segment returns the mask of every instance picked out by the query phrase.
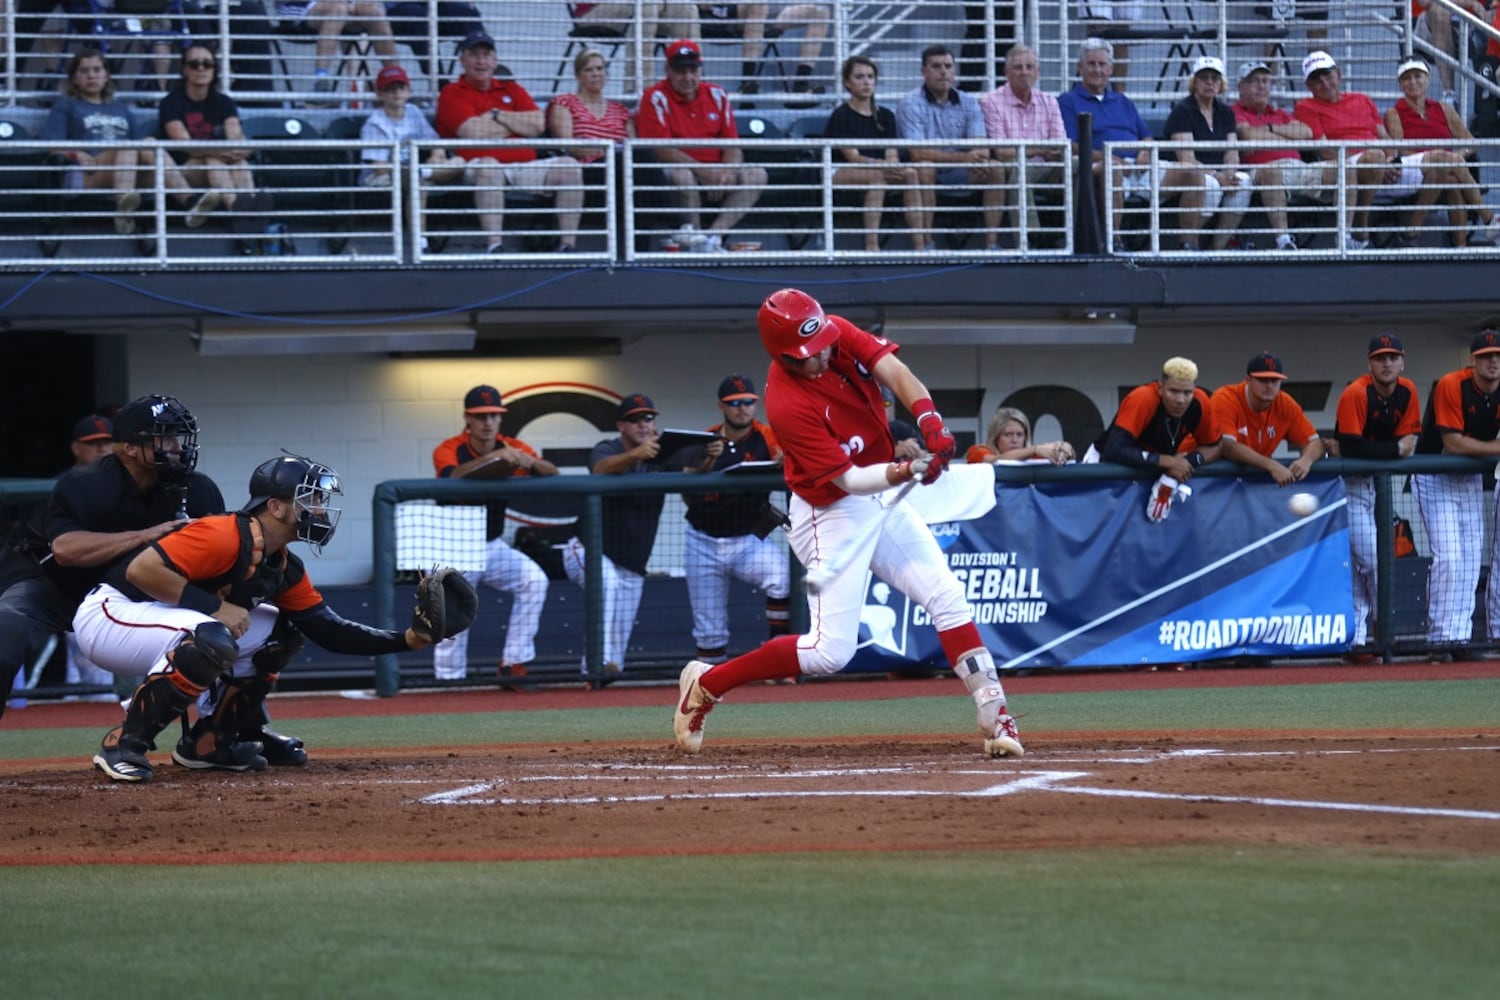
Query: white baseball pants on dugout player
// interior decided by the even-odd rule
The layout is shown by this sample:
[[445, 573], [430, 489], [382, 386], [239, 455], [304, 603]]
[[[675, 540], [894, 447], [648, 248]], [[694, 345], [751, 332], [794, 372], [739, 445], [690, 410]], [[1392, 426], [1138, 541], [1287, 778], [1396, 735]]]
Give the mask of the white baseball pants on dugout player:
[[[167, 666], [167, 653], [200, 625], [214, 619], [198, 612], [152, 601], [133, 601], [110, 585], [100, 585], [85, 598], [75, 615], [73, 626], [81, 651], [94, 663], [116, 675], [142, 678], [160, 672]], [[236, 640], [240, 651], [231, 671], [235, 678], [248, 678], [256, 675], [251, 656], [267, 643], [280, 612], [274, 605], [263, 604], [250, 611], [250, 624], [247, 632]], [[210, 713], [207, 690], [199, 698], [200, 714]]]
[[[481, 573], [467, 572], [463, 575], [477, 587], [482, 584], [513, 596], [502, 656], [503, 665], [524, 665], [535, 658], [535, 639], [546, 598], [549, 582], [546, 574], [536, 562], [498, 537], [487, 542], [485, 570]], [[440, 642], [434, 648], [434, 674], [437, 679], [451, 680], [465, 678], [467, 671], [469, 634], [467, 630]]]
[[937, 630], [944, 631], [973, 621], [962, 590], [928, 526], [905, 501], [896, 504], [877, 533], [869, 533], [869, 526], [880, 519], [894, 493], [871, 496], [847, 496], [827, 506], [815, 507], [794, 494], [791, 503], [792, 530], [789, 537], [793, 551], [808, 571], [854, 545], [858, 549], [843, 573], [809, 596], [810, 631], [796, 640], [802, 673], [811, 675], [832, 674], [845, 667], [856, 651], [861, 611], [864, 603], [867, 570], [871, 571], [927, 610]]
[[[1466, 643], [1471, 641], [1478, 580], [1482, 557], [1486, 498], [1482, 475], [1450, 475], [1424, 474], [1412, 476], [1423, 524], [1433, 556], [1428, 581], [1429, 642]], [[1490, 552], [1491, 573], [1486, 596], [1488, 635], [1492, 640], [1500, 636], [1500, 583], [1497, 579], [1500, 555], [1500, 511], [1498, 503], [1491, 515], [1493, 519]]]
[[[604, 662], [624, 670], [625, 656], [643, 591], [644, 576], [615, 564], [608, 556], [601, 555], [604, 633]], [[581, 588], [585, 586], [585, 550], [580, 540], [574, 537], [563, 548], [564, 568], [570, 580]]]
[[1368, 637], [1368, 623], [1377, 606], [1377, 527], [1375, 521], [1375, 483], [1369, 478], [1346, 479], [1353, 593], [1354, 625], [1351, 645], [1358, 647], [1366, 644]]
[[789, 568], [786, 553], [771, 535], [763, 540], [752, 534], [724, 537], [709, 536], [688, 524], [685, 528], [684, 567], [694, 623], [693, 636], [699, 649], [710, 650], [726, 647], [729, 642], [728, 612], [729, 580], [733, 577], [759, 588], [770, 598], [783, 599], [789, 595]]

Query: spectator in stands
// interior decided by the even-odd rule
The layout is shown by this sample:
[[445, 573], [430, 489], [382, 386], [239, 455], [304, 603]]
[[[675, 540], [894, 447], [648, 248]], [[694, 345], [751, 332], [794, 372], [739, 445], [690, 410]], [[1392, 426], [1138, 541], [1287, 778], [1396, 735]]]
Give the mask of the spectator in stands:
[[[538, 160], [534, 147], [503, 146], [487, 148], [462, 147], [457, 154], [468, 162], [462, 179], [475, 187], [475, 201], [489, 254], [505, 253], [503, 233], [506, 188], [554, 195], [560, 230], [559, 253], [575, 250], [583, 200], [582, 174], [577, 160], [567, 154]], [[440, 135], [447, 138], [490, 139], [533, 138], [543, 133], [544, 115], [529, 93], [514, 81], [495, 78], [497, 62], [493, 39], [481, 32], [469, 35], [459, 44], [463, 75], [442, 90], [437, 104], [436, 125]]]
[[[1320, 437], [1295, 400], [1280, 391], [1286, 377], [1281, 360], [1272, 352], [1262, 352], [1249, 359], [1244, 380], [1220, 387], [1211, 396], [1218, 424], [1224, 433], [1224, 458], [1268, 472], [1279, 487], [1304, 480], [1314, 463], [1324, 455], [1325, 449]], [[1287, 466], [1271, 457], [1283, 439], [1300, 451], [1299, 457]]]
[[1004, 169], [991, 158], [991, 149], [981, 146], [957, 147], [943, 144], [950, 140], [986, 138], [984, 114], [976, 97], [958, 90], [954, 57], [946, 46], [937, 43], [924, 49], [921, 57], [922, 84], [903, 99], [896, 114], [900, 138], [935, 143], [912, 149], [911, 154], [918, 171], [924, 214], [930, 219], [936, 211], [935, 184], [963, 188], [980, 187], [985, 223], [985, 250], [995, 250], [998, 245], [998, 220], [1005, 201]]
[[[984, 443], [977, 443], [968, 449], [964, 460], [969, 463], [1008, 461], [1025, 461], [1040, 460], [1060, 465], [1073, 461], [1075, 457], [1074, 448], [1067, 442], [1062, 440], [1039, 444], [1033, 443], [1031, 424], [1025, 413], [1014, 407], [1001, 406], [996, 409], [987, 424]], [[1007, 69], [1011, 58], [1007, 55]]]
[[[658, 37], [696, 39], [700, 37], [699, 7], [693, 2], [662, 2], [655, 0], [629, 2], [573, 3], [575, 19], [581, 23], [598, 26], [607, 24], [617, 28], [624, 40], [627, 53], [625, 83], [626, 93], [637, 93], [643, 82], [637, 72], [637, 67], [649, 62], [653, 57]], [[637, 36], [641, 60], [637, 60]]]
[[[677, 189], [686, 220], [676, 239], [683, 250], [711, 253], [725, 252], [723, 238], [757, 201], [769, 178], [764, 168], [744, 162], [744, 150], [734, 147], [711, 147], [675, 148], [667, 147], [654, 150], [670, 184]], [[702, 79], [701, 48], [689, 38], [672, 42], [667, 53], [667, 77], [646, 90], [636, 116], [637, 130], [642, 139], [738, 139], [734, 114], [724, 89]], [[701, 228], [701, 210], [704, 202], [719, 205], [718, 215], [705, 233]]]
[[[1179, 244], [1181, 249], [1199, 249], [1197, 231], [1211, 218], [1215, 221], [1211, 249], [1224, 250], [1248, 206], [1252, 193], [1250, 173], [1240, 169], [1239, 151], [1231, 148], [1226, 151], [1196, 146], [1175, 151], [1175, 159], [1185, 169], [1201, 177], [1202, 203], [1199, 211], [1182, 210], [1179, 214]], [[1236, 140], [1236, 121], [1234, 113], [1220, 97], [1225, 88], [1223, 61], [1213, 56], [1201, 56], [1193, 63], [1189, 94], [1173, 106], [1165, 126], [1165, 134], [1171, 140], [1180, 142], [1233, 144]]]
[[[1303, 59], [1302, 70], [1306, 86], [1313, 97], [1297, 102], [1293, 115], [1311, 128], [1314, 140], [1368, 140], [1389, 138], [1375, 104], [1367, 95], [1342, 91], [1342, 75], [1335, 59], [1327, 52], [1318, 49]], [[1393, 165], [1388, 151], [1380, 148], [1346, 148], [1349, 182], [1354, 188], [1344, 198], [1345, 249], [1353, 251], [1369, 248], [1369, 210], [1378, 188], [1384, 186], [1393, 194], [1401, 194], [1394, 186], [1401, 176], [1400, 165]], [[1320, 151], [1326, 161], [1335, 164], [1339, 151], [1336, 147]]]
[[915, 426], [899, 416], [895, 405], [896, 399], [894, 392], [889, 387], [881, 386], [881, 395], [894, 447], [894, 456], [897, 461], [913, 460], [921, 456], [926, 450], [922, 437]]
[[[479, 385], [471, 389], [464, 397], [464, 431], [439, 443], [432, 455], [437, 478], [499, 479], [558, 475], [557, 466], [541, 457], [525, 441], [500, 434], [502, 415], [506, 412], [500, 392], [489, 385]], [[535, 657], [535, 639], [548, 588], [548, 576], [534, 560], [509, 545], [503, 538], [506, 525], [504, 500], [487, 502], [487, 539], [485, 569], [480, 573], [464, 573], [471, 582], [512, 594], [513, 599], [498, 675], [501, 683], [527, 674], [527, 666]], [[439, 679], [463, 679], [468, 667], [468, 630], [441, 641], [434, 648], [434, 675]]]
[[[604, 601], [604, 672], [607, 679], [621, 674], [644, 584], [644, 575], [653, 549], [665, 497], [661, 494], [616, 494], [603, 497], [602, 590]], [[594, 476], [668, 472], [658, 441], [657, 410], [651, 398], [637, 392], [622, 398], [616, 409], [618, 437], [597, 443], [589, 458], [589, 470]], [[585, 587], [586, 554], [581, 540], [574, 536], [564, 548], [564, 567], [571, 581]]]
[[[758, 77], [766, 36], [778, 37], [785, 32], [801, 28], [805, 33], [798, 50], [798, 59], [791, 91], [798, 94], [822, 95], [826, 89], [820, 84], [813, 84], [812, 77], [831, 23], [830, 13], [826, 5], [810, 3], [775, 4], [759, 3], [717, 4], [701, 2], [698, 6], [704, 39], [737, 38], [743, 39], [743, 58], [738, 92], [749, 97], [760, 93]], [[794, 108], [812, 106], [811, 102], [800, 102], [787, 105]]]
[[277, 12], [282, 28], [300, 34], [316, 34], [314, 89], [320, 94], [331, 94], [338, 88], [332, 72], [346, 28], [355, 27], [369, 35], [376, 53], [385, 65], [396, 64], [397, 56], [390, 23], [387, 19], [385, 5], [374, 0], [313, 0], [313, 2], [277, 2]]
[[[575, 93], [558, 95], [550, 101], [547, 111], [547, 131], [551, 137], [562, 140], [572, 138], [614, 141], [617, 145], [636, 136], [634, 116], [626, 104], [606, 98], [604, 92], [608, 77], [608, 62], [602, 53], [593, 49], [586, 49], [577, 55], [573, 63], [577, 88]], [[597, 148], [576, 148], [569, 151], [581, 164], [589, 164], [604, 157], [604, 150]]]
[[1135, 388], [1126, 395], [1106, 431], [1090, 445], [1082, 461], [1087, 464], [1109, 462], [1135, 468], [1160, 469], [1163, 474], [1183, 483], [1190, 479], [1195, 469], [1216, 460], [1221, 454], [1224, 436], [1209, 395], [1195, 384], [1199, 373], [1196, 363], [1184, 357], [1173, 357], [1164, 362], [1159, 379]]
[[[901, 191], [907, 226], [914, 251], [924, 251], [930, 239], [931, 217], [923, 211], [916, 168], [902, 162], [902, 151], [894, 147], [843, 147], [835, 150], [832, 183], [838, 187], [847, 187], [862, 191], [864, 244], [867, 252], [880, 251], [881, 218], [888, 190], [893, 187]], [[849, 98], [832, 112], [823, 131], [824, 137], [872, 140], [892, 140], [897, 138], [897, 126], [894, 112], [877, 104], [875, 97], [878, 69], [874, 61], [864, 56], [852, 56], [844, 61], [841, 75]]]
[[[1333, 180], [1331, 167], [1305, 161], [1295, 148], [1268, 148], [1244, 151], [1242, 162], [1252, 170], [1252, 187], [1258, 192], [1269, 223], [1276, 236], [1276, 250], [1298, 250], [1298, 245], [1289, 228], [1287, 210], [1288, 197], [1294, 195], [1321, 202]], [[1269, 65], [1263, 60], [1251, 60], [1242, 64], [1239, 71], [1239, 101], [1231, 107], [1235, 116], [1237, 137], [1244, 142], [1270, 142], [1278, 140], [1307, 141], [1313, 138], [1312, 129], [1289, 112], [1271, 105], [1272, 73]]]
[[[1339, 397], [1336, 410], [1336, 438], [1342, 458], [1385, 460], [1409, 457], [1414, 453], [1421, 429], [1421, 412], [1416, 385], [1404, 375], [1405, 348], [1395, 335], [1383, 334], [1370, 339], [1367, 352], [1368, 373], [1352, 381]], [[1346, 477], [1353, 586], [1354, 620], [1352, 646], [1365, 646], [1370, 622], [1378, 606], [1376, 584], [1378, 522], [1375, 518], [1375, 483], [1371, 477]]]
[[[1185, 213], [1200, 210], [1202, 205], [1203, 180], [1192, 172], [1163, 165], [1154, 178], [1143, 169], [1150, 161], [1149, 143], [1152, 137], [1137, 108], [1128, 97], [1110, 88], [1113, 53], [1112, 45], [1103, 39], [1090, 37], [1084, 40], [1080, 48], [1077, 66], [1080, 81], [1059, 97], [1058, 102], [1065, 129], [1076, 156], [1078, 136], [1077, 121], [1079, 113], [1092, 113], [1092, 159], [1100, 190], [1101, 204], [1109, 203], [1114, 234], [1112, 245], [1114, 253], [1126, 249], [1121, 236], [1126, 187], [1149, 190], [1153, 180], [1162, 190], [1181, 190], [1179, 210]], [[1114, 156], [1111, 190], [1104, 190], [1105, 177], [1103, 148], [1106, 143], [1139, 140], [1143, 145], [1132, 160]]]
[[[54, 104], [39, 134], [44, 141], [120, 141], [145, 139], [150, 136], [127, 104], [116, 99], [115, 87], [100, 51], [88, 49], [73, 54], [60, 86], [62, 95]], [[152, 187], [153, 152], [146, 149], [90, 149], [60, 148], [53, 151], [75, 165], [84, 189], [113, 191], [116, 214], [113, 227], [120, 236], [135, 232], [135, 214], [141, 203], [140, 187]]]
[[[158, 111], [158, 138], [178, 143], [215, 140], [244, 141], [245, 137], [236, 103], [220, 92], [216, 56], [207, 46], [193, 43], [183, 51], [179, 78], [161, 101]], [[187, 227], [201, 227], [209, 214], [222, 205], [229, 212], [244, 198], [251, 204], [241, 206], [242, 210], [260, 211], [262, 198], [269, 207], [269, 197], [257, 195], [249, 166], [250, 148], [205, 148], [179, 147], [170, 151], [176, 162], [176, 170], [168, 170], [167, 183], [184, 206], [191, 200], [191, 190], [202, 190], [185, 218]]]
[[410, 48], [417, 59], [425, 59], [429, 52], [429, 41], [431, 37], [429, 16], [432, 8], [436, 7], [436, 35], [440, 38], [463, 38], [474, 33], [486, 32], [479, 9], [472, 3], [440, 0], [436, 3], [410, 2], [384, 2], [385, 12], [394, 37]]
[[[1432, 559], [1428, 580], [1428, 643], [1467, 644], [1472, 639], [1477, 588], [1484, 560], [1490, 564], [1485, 603], [1488, 640], [1493, 643], [1500, 639], [1500, 571], [1500, 532], [1488, 532], [1486, 522], [1494, 517], [1482, 472], [1447, 474], [1414, 474], [1412, 480]], [[1425, 409], [1416, 451], [1418, 455], [1452, 454], [1494, 462], [1500, 455], [1500, 331], [1485, 329], [1471, 339], [1471, 364], [1440, 376], [1434, 386]]]
[[[1493, 210], [1485, 206], [1476, 181], [1465, 161], [1472, 149], [1417, 146], [1400, 157], [1403, 175], [1401, 187], [1420, 185], [1420, 190], [1408, 221], [1409, 229], [1401, 238], [1401, 246], [1415, 246], [1429, 208], [1442, 195], [1450, 206], [1451, 238], [1454, 246], [1493, 245], [1500, 236], [1500, 221]], [[1423, 60], [1414, 58], [1403, 61], [1398, 68], [1398, 79], [1403, 95], [1384, 115], [1384, 126], [1392, 139], [1418, 141], [1426, 139], [1474, 139], [1458, 112], [1449, 104], [1427, 98], [1431, 72]], [[1471, 237], [1468, 226], [1468, 211], [1474, 210], [1481, 224]]]
[[[765, 600], [765, 616], [770, 638], [789, 633], [789, 563], [786, 548], [768, 532], [756, 531], [765, 519], [770, 494], [763, 492], [684, 493], [687, 508], [683, 563], [694, 622], [693, 633], [697, 648], [696, 659], [715, 664], [727, 660], [730, 635], [727, 608], [731, 578], [736, 578], [762, 590]], [[781, 463], [783, 455], [771, 428], [755, 419], [759, 397], [749, 376], [731, 374], [720, 383], [718, 391], [722, 421], [708, 430], [719, 436], [705, 447], [704, 456], [686, 470], [692, 472], [712, 472], [749, 462]]]
[[[1429, 0], [1411, 0], [1412, 36], [1430, 42], [1436, 49], [1462, 65], [1467, 59], [1458, 59], [1454, 28], [1456, 17], [1449, 8]], [[1448, 61], [1439, 59], [1437, 63], [1442, 85], [1442, 102], [1450, 106], [1455, 104], [1457, 95], [1454, 89], [1454, 70]], [[1489, 12], [1485, 0], [1451, 0], [1455, 5], [1482, 21], [1489, 22]]]
[[[408, 107], [411, 91], [409, 78], [402, 67], [396, 65], [383, 67], [376, 78], [376, 90], [380, 104], [361, 125], [360, 140], [399, 143], [399, 167], [408, 168], [411, 149], [407, 140], [435, 140], [440, 137], [421, 111]], [[451, 183], [463, 176], [464, 160], [434, 146], [420, 169], [419, 211], [425, 211], [431, 184]], [[361, 186], [390, 188], [397, 181], [398, 173], [391, 162], [389, 147], [367, 147], [361, 150], [362, 168], [359, 178]], [[429, 247], [425, 234], [420, 245], [424, 253]], [[413, 216], [411, 203], [405, 202], [409, 221]]]
[[[1004, 68], [1005, 83], [979, 101], [988, 137], [1009, 140], [1049, 140], [1063, 143], [1068, 137], [1056, 98], [1035, 88], [1040, 75], [1037, 54], [1025, 44], [1016, 44], [1006, 52]], [[1062, 162], [1066, 149], [1028, 147], [1025, 173], [1027, 188], [1026, 231], [1034, 245], [1041, 227], [1035, 200], [1038, 189], [1048, 185], [1057, 190], [1064, 177]], [[1013, 208], [1020, 179], [1016, 149], [1004, 147], [992, 150], [992, 158], [1004, 164], [1004, 196]], [[1000, 219], [997, 214], [985, 220], [988, 228], [998, 228]]]

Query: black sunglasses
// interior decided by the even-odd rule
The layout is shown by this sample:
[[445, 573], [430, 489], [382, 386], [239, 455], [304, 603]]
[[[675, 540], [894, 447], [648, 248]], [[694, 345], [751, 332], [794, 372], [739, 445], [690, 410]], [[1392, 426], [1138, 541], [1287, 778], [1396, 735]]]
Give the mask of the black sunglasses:
[[726, 405], [737, 408], [744, 407], [751, 407], [757, 404], [757, 400], [753, 399], [734, 399], [721, 401]]
[[184, 64], [187, 68], [196, 69], [214, 69], [216, 64], [213, 60], [185, 60]]
[[638, 424], [651, 422], [656, 419], [656, 414], [637, 414], [625, 418], [626, 422]]

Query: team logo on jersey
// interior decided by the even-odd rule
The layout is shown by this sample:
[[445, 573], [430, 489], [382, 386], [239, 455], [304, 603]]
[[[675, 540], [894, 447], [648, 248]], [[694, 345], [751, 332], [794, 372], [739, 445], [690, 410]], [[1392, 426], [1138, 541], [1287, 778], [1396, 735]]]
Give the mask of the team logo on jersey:
[[848, 442], [839, 444], [841, 449], [847, 456], [851, 456], [861, 453], [865, 447], [865, 443], [861, 435], [854, 435]]
[[802, 322], [797, 331], [798, 337], [807, 338], [816, 335], [822, 327], [824, 321], [818, 317], [810, 317]]

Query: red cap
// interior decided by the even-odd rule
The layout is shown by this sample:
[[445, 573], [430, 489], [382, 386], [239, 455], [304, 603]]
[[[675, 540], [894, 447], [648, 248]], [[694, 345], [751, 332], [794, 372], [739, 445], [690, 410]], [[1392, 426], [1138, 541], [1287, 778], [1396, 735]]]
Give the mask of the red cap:
[[409, 77], [402, 67], [398, 65], [389, 65], [382, 68], [376, 78], [375, 87], [378, 92], [396, 84], [410, 85]]
[[698, 44], [690, 39], [680, 39], [671, 43], [666, 51], [668, 65], [672, 68], [679, 69], [702, 64], [701, 50]]

